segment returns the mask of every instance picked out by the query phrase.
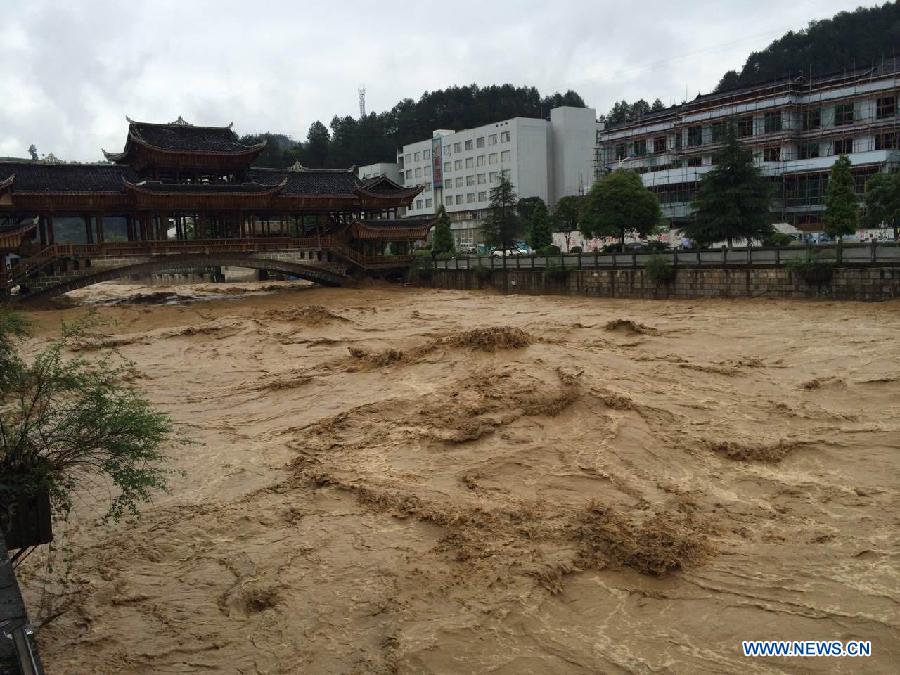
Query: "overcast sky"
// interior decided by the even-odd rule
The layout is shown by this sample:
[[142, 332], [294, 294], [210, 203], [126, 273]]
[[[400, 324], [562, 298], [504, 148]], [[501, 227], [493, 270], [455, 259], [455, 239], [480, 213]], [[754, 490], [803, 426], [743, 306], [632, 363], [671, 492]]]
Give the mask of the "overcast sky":
[[759, 50], [786, 31], [856, 6], [859, 1], [816, 0], [612, 1], [602, 0], [539, 2], [493, 0], [337, 2], [196, 0], [104, 1], [0, 0], [0, 156], [26, 156], [29, 144], [66, 160], [101, 160], [100, 147], [119, 152], [126, 132], [125, 116], [144, 121], [169, 122], [181, 115], [191, 123], [211, 125], [234, 123], [237, 133], [283, 132], [302, 140], [313, 120], [329, 122], [334, 114], [358, 116], [357, 87], [365, 83], [368, 111], [387, 110], [403, 97], [418, 98], [424, 91], [469, 83], [535, 85], [543, 94], [574, 89], [598, 112], [606, 112], [617, 99], [661, 98], [667, 105], [712, 89], [726, 70], [739, 68], [752, 50]]

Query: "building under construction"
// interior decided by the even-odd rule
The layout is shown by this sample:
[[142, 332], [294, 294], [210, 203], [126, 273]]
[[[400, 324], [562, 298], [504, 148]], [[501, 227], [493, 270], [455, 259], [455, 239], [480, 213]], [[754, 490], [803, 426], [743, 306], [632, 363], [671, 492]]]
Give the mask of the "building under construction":
[[644, 185], [657, 194], [665, 217], [676, 228], [692, 215], [691, 204], [703, 175], [714, 167], [714, 154], [721, 148], [729, 122], [735, 124], [739, 138], [752, 147], [757, 164], [773, 184], [772, 220], [810, 231], [821, 230], [825, 193], [830, 169], [839, 155], [847, 155], [851, 160], [858, 194], [862, 197], [868, 176], [900, 167], [898, 99], [900, 88], [900, 59], [892, 59], [875, 67], [817, 78], [797, 77], [732, 91], [698, 96], [693, 101], [598, 131], [595, 164], [596, 176], [617, 168], [633, 169], [642, 174]]

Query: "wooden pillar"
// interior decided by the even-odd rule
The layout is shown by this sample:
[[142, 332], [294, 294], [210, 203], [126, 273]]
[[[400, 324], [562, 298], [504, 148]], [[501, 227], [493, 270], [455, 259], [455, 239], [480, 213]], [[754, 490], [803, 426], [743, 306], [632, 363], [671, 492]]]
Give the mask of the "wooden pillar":
[[105, 240], [105, 235], [103, 225], [103, 215], [105, 215], [101, 212], [96, 214], [96, 239], [97, 243], [103, 243]]

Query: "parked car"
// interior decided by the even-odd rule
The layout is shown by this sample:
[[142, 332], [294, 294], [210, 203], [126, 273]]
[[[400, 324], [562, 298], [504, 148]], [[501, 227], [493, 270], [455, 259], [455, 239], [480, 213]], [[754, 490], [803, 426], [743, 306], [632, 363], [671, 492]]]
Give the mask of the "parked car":
[[[526, 252], [519, 249], [506, 249], [506, 257], [513, 257], [517, 256], [528, 255]], [[495, 249], [491, 254], [491, 256], [496, 257], [503, 257], [505, 252], [501, 249]]]
[[456, 250], [461, 255], [477, 255], [478, 251], [476, 246], [472, 245], [467, 246], [461, 246]]

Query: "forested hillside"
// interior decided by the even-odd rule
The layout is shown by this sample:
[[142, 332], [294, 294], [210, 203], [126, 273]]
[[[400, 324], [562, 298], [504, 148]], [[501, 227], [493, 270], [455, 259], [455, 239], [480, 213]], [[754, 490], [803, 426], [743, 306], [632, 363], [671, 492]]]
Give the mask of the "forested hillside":
[[542, 97], [536, 88], [505, 84], [486, 87], [471, 85], [423, 93], [419, 100], [403, 99], [390, 110], [380, 113], [370, 113], [362, 119], [335, 116], [327, 128], [320, 120], [312, 123], [305, 141], [299, 142], [281, 134], [248, 135], [242, 139], [247, 142], [268, 141], [266, 148], [257, 161], [260, 166], [285, 167], [299, 161], [302, 165], [314, 168], [332, 168], [396, 160], [396, 149], [407, 143], [430, 138], [432, 131], [439, 128], [465, 129], [517, 116], [541, 118], [548, 116], [551, 108], [563, 105], [584, 107], [583, 98], [573, 91]]
[[751, 53], [740, 73], [728, 71], [717, 86], [717, 92], [753, 85], [799, 74], [822, 75], [855, 67], [866, 67], [880, 62], [883, 58], [900, 57], [900, 2], [890, 2], [880, 7], [860, 8], [851, 12], [842, 12], [829, 19], [811, 22], [805, 30], [788, 33], [773, 42], [765, 50]]

